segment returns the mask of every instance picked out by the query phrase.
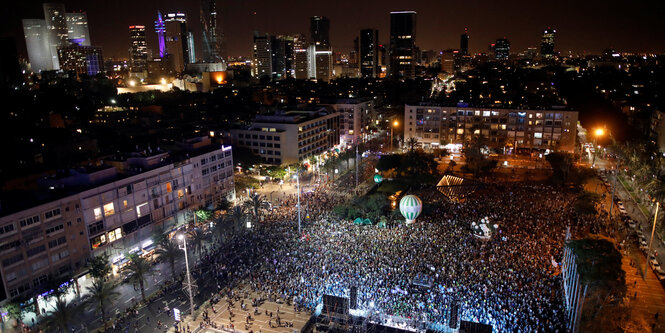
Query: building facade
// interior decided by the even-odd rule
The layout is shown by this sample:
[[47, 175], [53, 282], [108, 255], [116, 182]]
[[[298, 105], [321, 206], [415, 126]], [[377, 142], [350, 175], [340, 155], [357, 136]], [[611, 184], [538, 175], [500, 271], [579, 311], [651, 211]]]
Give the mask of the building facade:
[[376, 119], [376, 115], [374, 107], [374, 101], [370, 98], [358, 98], [354, 99], [339, 99], [328, 105], [334, 110], [340, 114], [340, 142], [342, 145], [347, 144], [354, 144], [366, 141], [369, 133], [369, 128]]
[[259, 155], [264, 163], [283, 165], [295, 163], [320, 154], [327, 151], [340, 143], [340, 114], [323, 107], [309, 110], [284, 111], [274, 115], [257, 116], [253, 124], [245, 128], [231, 129], [228, 134], [234, 145], [252, 150], [255, 154]]
[[394, 78], [401, 79], [413, 79], [415, 75], [416, 47], [416, 11], [390, 12], [390, 41], [389, 56], [390, 60], [389, 65], [389, 75]]
[[89, 34], [87, 14], [86, 12], [77, 12], [73, 13], [66, 13], [67, 26], [68, 32], [68, 39], [70, 42], [84, 46], [91, 46], [90, 34]]
[[[88, 184], [89, 189], [69, 196], [0, 217], [0, 256], [3, 287], [0, 291], [0, 302], [21, 295], [30, 297], [42, 292], [46, 282], [53, 279], [69, 279], [83, 272], [88, 258], [104, 253], [109, 254], [114, 272], [127, 261], [126, 253], [146, 254], [153, 250], [152, 236], [156, 231], [167, 232], [183, 224], [190, 210], [202, 207], [211, 208], [225, 198], [231, 200], [235, 198], [233, 175], [233, 164], [231, 147], [210, 144], [210, 138], [195, 138], [183, 144], [193, 156], [184, 155], [172, 156], [164, 152], [152, 154], [137, 154], [119, 159], [109, 159], [106, 165], [84, 173], [77, 173], [64, 178], [47, 178], [42, 181], [47, 187], [56, 189], [62, 186]], [[123, 177], [118, 176], [118, 170], [123, 170]]]
[[270, 35], [266, 34], [261, 35], [257, 32], [254, 33], [253, 48], [253, 62], [252, 73], [255, 78], [260, 78], [264, 76], [272, 77], [272, 66], [271, 39]]
[[131, 43], [130, 52], [130, 68], [132, 73], [140, 73], [145, 76], [147, 76], [148, 64], [148, 54], [145, 30], [145, 26], [139, 25], [129, 26]]
[[47, 32], [47, 36], [50, 48], [50, 52], [53, 64], [53, 69], [57, 70], [59, 67], [57, 48], [61, 46], [68, 46], [68, 30], [65, 9], [65, 5], [61, 3], [44, 3], [43, 8]]
[[37, 73], [54, 69], [53, 65], [53, 61], [51, 57], [51, 51], [48, 39], [48, 34], [46, 26], [46, 21], [41, 19], [23, 19], [22, 21], [26, 46], [31, 67], [33, 72]]
[[557, 150], [574, 152], [578, 117], [578, 111], [502, 109], [465, 107], [450, 107], [419, 105], [405, 105], [404, 123], [404, 134], [405, 142], [414, 137], [422, 147], [433, 148], [443, 146], [447, 144], [463, 144], [478, 136], [484, 137], [488, 146], [495, 148], [505, 148], [539, 150]]
[[85, 46], [74, 44], [67, 46], [58, 48], [58, 56], [61, 70], [66, 71], [72, 71], [76, 73], [77, 77], [81, 75], [87, 75], [92, 76], [104, 72], [104, 62], [101, 48], [92, 46]]
[[504, 38], [500, 39], [497, 39], [494, 48], [495, 59], [498, 60], [508, 60], [508, 59], [510, 55], [510, 43], [508, 39]]
[[555, 40], [556, 30], [550, 27], [544, 30], [541, 41], [541, 48], [540, 53], [542, 58], [550, 58], [554, 57], [555, 53]]
[[325, 46], [330, 46], [330, 22], [328, 18], [320, 16], [313, 16], [310, 20], [310, 29], [311, 43], [316, 45]]
[[179, 73], [185, 71], [185, 66], [189, 63], [188, 44], [188, 34], [185, 14], [180, 12], [175, 13], [167, 13], [164, 19], [166, 51], [169, 54], [173, 56], [175, 70]]
[[358, 54], [359, 56], [360, 74], [363, 77], [368, 77], [372, 78], [376, 77], [380, 72], [378, 57], [379, 57], [378, 44], [378, 29], [362, 29], [360, 33], [358, 46], [359, 50]]
[[469, 41], [470, 37], [469, 37], [467, 29], [465, 27], [465, 33], [461, 35], [460, 40], [460, 51], [461, 55], [465, 56], [469, 55]]

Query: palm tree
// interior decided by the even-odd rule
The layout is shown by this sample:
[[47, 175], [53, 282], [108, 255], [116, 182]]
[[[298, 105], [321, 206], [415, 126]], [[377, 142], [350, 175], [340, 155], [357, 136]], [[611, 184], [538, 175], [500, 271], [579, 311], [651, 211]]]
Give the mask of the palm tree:
[[94, 279], [94, 280], [91, 286], [87, 287], [87, 291], [91, 294], [91, 297], [95, 302], [101, 313], [102, 317], [102, 322], [106, 322], [106, 306], [111, 303], [120, 296], [119, 292], [115, 291], [116, 286], [110, 283], [106, 282], [102, 279]]
[[225, 220], [231, 223], [233, 231], [236, 232], [242, 228], [242, 224], [244, 220], [246, 213], [245, 206], [237, 205], [230, 209], [225, 216]]
[[54, 321], [55, 325], [59, 328], [64, 332], [67, 333], [68, 329], [69, 323], [74, 316], [75, 310], [72, 305], [68, 304], [64, 298], [65, 297], [57, 297], [52, 314]]
[[645, 185], [645, 189], [650, 193], [652, 197], [659, 201], [664, 201], [665, 197], [665, 182], [661, 179], [657, 178], [653, 178], [650, 182]]
[[410, 137], [407, 141], [407, 145], [409, 148], [409, 150], [410, 152], [414, 151], [416, 145], [418, 144], [418, 140], [414, 137]]
[[140, 288], [143, 302], [145, 299], [145, 288], [144, 284], [147, 276], [153, 274], [154, 267], [144, 258], [136, 254], [129, 254], [129, 261], [127, 265], [124, 270], [130, 273], [130, 277], [129, 281], [133, 283], [139, 283]]
[[203, 230], [197, 227], [195, 227], [188, 232], [190, 240], [192, 244], [192, 245], [199, 256], [200, 258], [200, 253], [202, 248], [202, 244], [205, 237]]
[[25, 315], [24, 310], [21, 304], [27, 300], [25, 297], [21, 297], [12, 300], [3, 306], [4, 310], [7, 311], [9, 317], [15, 319], [20, 330], [20, 332], [23, 332], [23, 327], [22, 322]]
[[159, 260], [164, 261], [168, 261], [170, 265], [172, 273], [172, 277], [175, 279], [176, 275], [175, 266], [175, 260], [181, 255], [181, 251], [177, 243], [170, 239], [166, 238], [162, 238], [155, 251], [158, 256]]
[[255, 193], [246, 201], [245, 200], [244, 204], [248, 210], [252, 211], [256, 222], [258, 225], [260, 214], [260, 210], [268, 207], [268, 203], [265, 199], [265, 196], [261, 196]]

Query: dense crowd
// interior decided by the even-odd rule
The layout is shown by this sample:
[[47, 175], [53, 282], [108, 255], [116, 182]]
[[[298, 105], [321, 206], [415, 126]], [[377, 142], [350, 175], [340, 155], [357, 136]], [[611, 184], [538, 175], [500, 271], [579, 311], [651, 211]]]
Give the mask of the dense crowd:
[[[201, 259], [201, 268], [216, 278], [220, 286], [249, 286], [266, 298], [284, 300], [299, 308], [313, 311], [325, 293], [349, 297], [350, 286], [357, 286], [359, 306], [370, 313], [377, 313], [433, 323], [447, 323], [453, 303], [459, 306], [461, 319], [491, 324], [496, 332], [565, 332], [560, 272], [556, 261], [560, 259], [566, 230], [569, 226], [573, 234], [587, 232], [601, 224], [598, 216], [585, 218], [576, 215], [571, 207], [574, 195], [546, 185], [516, 183], [488, 186], [478, 191], [461, 203], [451, 202], [434, 190], [425, 190], [417, 193], [427, 205], [426, 212], [411, 226], [401, 224], [393, 227], [357, 226], [347, 221], [342, 221], [327, 213], [343, 199], [322, 191], [304, 194], [303, 208], [307, 207], [309, 219], [304, 219], [303, 235], [297, 235], [295, 220], [295, 197], [287, 198], [279, 209], [269, 212], [267, 218], [250, 232], [239, 235], [205, 253]], [[491, 223], [500, 225], [492, 240], [479, 240], [470, 233], [470, 224], [488, 216]], [[425, 277], [426, 283], [413, 284]]]

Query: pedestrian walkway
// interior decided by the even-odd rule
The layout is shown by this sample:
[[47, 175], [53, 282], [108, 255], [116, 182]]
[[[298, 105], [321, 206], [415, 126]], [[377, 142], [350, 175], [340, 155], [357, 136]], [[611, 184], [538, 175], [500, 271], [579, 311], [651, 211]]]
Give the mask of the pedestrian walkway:
[[624, 256], [622, 262], [622, 267], [626, 274], [626, 280], [627, 290], [626, 292], [627, 304], [630, 310], [629, 320], [634, 322], [634, 325], [644, 328], [644, 332], [651, 332], [654, 324], [653, 332], [665, 332], [665, 291], [663, 287], [653, 271], [649, 267], [645, 279], [641, 278], [644, 272], [645, 257], [637, 250], [633, 250], [628, 256]]

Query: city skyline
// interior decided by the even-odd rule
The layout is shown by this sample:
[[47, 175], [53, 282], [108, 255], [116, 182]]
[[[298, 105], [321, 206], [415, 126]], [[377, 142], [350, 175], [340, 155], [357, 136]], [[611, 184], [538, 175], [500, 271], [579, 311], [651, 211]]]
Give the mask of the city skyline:
[[[353, 48], [353, 40], [363, 28], [379, 29], [379, 43], [387, 46], [391, 11], [412, 10], [418, 12], [418, 47], [423, 50], [432, 49], [439, 50], [459, 47], [459, 35], [468, 27], [470, 36], [469, 49], [471, 53], [486, 52], [487, 46], [498, 38], [507, 37], [511, 42], [511, 51], [518, 52], [529, 47], [539, 47], [542, 30], [549, 26], [557, 29], [556, 51], [564, 53], [570, 51], [581, 54], [600, 54], [604, 48], [612, 47], [620, 51], [644, 53], [665, 52], [665, 34], [659, 32], [657, 17], [663, 14], [663, 5], [649, 6], [638, 3], [626, 8], [596, 1], [581, 3], [565, 2], [543, 5], [518, 1], [509, 5], [487, 2], [480, 4], [451, 3], [446, 5], [415, 2], [406, 6], [396, 1], [387, 1], [377, 5], [344, 1], [333, 5], [292, 1], [269, 2], [265, 1], [219, 3], [228, 56], [250, 56], [252, 48], [252, 30], [258, 30], [273, 34], [307, 34], [311, 16], [324, 16], [330, 19], [330, 41], [335, 51], [347, 52]], [[181, 11], [193, 18], [199, 16], [200, 2], [162, 1], [149, 1], [138, 4], [121, 1], [117, 3], [91, 3], [76, 0], [62, 2], [70, 11], [85, 11], [88, 16], [90, 35], [108, 56], [128, 58], [127, 46], [129, 42], [128, 25], [151, 26], [158, 10], [164, 12]], [[10, 11], [17, 14], [2, 24], [3, 34], [15, 37], [20, 55], [26, 56], [26, 50], [22, 34], [21, 19], [39, 18], [42, 11], [42, 2], [29, 1], [19, 4], [10, 4]], [[188, 24], [195, 33], [197, 52], [201, 48], [200, 20], [191, 20]], [[157, 52], [156, 34], [147, 32], [148, 47]], [[483, 6], [487, 9], [479, 12], [476, 6]], [[116, 16], [112, 21], [108, 19], [109, 15]], [[468, 12], [474, 15], [459, 15]]]

